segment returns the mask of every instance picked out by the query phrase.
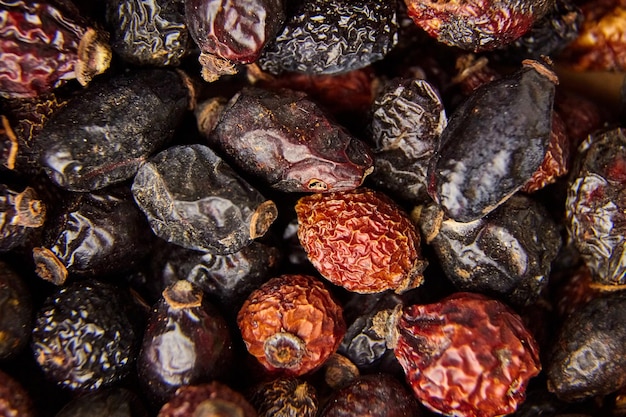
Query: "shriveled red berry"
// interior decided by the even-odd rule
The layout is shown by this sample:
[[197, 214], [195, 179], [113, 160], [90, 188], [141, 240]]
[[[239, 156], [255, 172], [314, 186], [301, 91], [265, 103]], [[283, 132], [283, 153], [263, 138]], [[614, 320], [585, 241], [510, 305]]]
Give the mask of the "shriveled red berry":
[[417, 398], [428, 408], [445, 415], [459, 417], [492, 417], [512, 413], [524, 399], [527, 382], [539, 373], [541, 368], [538, 347], [519, 316], [502, 303], [479, 294], [461, 292], [452, 295], [436, 303], [425, 305], [412, 305], [404, 308], [397, 322], [397, 344], [394, 351]]
[[220, 382], [214, 381], [213, 382], [199, 385], [187, 385], [178, 389], [173, 397], [159, 410], [158, 417], [230, 417], [234, 416], [243, 417], [257, 417], [256, 411], [241, 393]]
[[282, 275], [268, 281], [250, 295], [238, 313], [237, 323], [248, 351], [270, 372], [276, 372], [286, 376], [299, 376], [317, 369], [336, 351], [346, 331], [346, 325], [342, 315], [342, 308], [335, 301], [322, 282], [311, 276], [305, 275]]
[[428, 262], [421, 256], [420, 237], [407, 215], [390, 199], [382, 193], [364, 188], [351, 191], [311, 195], [300, 198], [295, 207], [299, 223], [298, 237], [307, 254], [308, 258], [319, 272], [330, 281], [351, 291], [361, 293], [374, 293], [391, 289], [399, 293], [419, 286], [423, 280], [422, 273]]

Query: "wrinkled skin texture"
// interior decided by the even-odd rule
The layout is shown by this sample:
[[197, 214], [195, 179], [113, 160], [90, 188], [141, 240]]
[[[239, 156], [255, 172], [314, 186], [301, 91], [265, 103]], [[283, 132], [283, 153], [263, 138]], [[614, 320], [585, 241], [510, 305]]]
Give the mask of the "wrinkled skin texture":
[[523, 324], [521, 318], [504, 304], [481, 295], [469, 293], [456, 293], [436, 303], [425, 305], [412, 305], [404, 308], [397, 324], [398, 337], [395, 355], [405, 371], [407, 381], [422, 404], [435, 412], [458, 417], [494, 417], [514, 412], [519, 404], [524, 400], [526, 387], [530, 379], [541, 371], [538, 348], [535, 341]]
[[405, 0], [409, 15], [417, 25], [439, 41], [448, 45], [475, 52], [491, 50], [502, 47], [514, 41], [528, 31], [536, 20], [542, 17], [554, 5], [554, 0], [479, 0], [447, 1], [441, 2], [434, 0]]
[[318, 409], [318, 401], [316, 391], [313, 385], [303, 380], [295, 378], [278, 378], [262, 384], [254, 389], [251, 400], [259, 413], [259, 417], [289, 416], [308, 417], [316, 417]]
[[[237, 317], [237, 322], [248, 351], [252, 355], [269, 371], [285, 376], [297, 377], [311, 372], [319, 368], [338, 347], [345, 333], [346, 325], [342, 315], [342, 307], [335, 302], [330, 293], [318, 279], [307, 275], [283, 275], [272, 279], [251, 294], [242, 307]], [[293, 335], [301, 340], [300, 352], [295, 352], [301, 357], [279, 368], [267, 355], [266, 341], [281, 332]]]
[[567, 317], [558, 333], [551, 356], [547, 365], [548, 389], [565, 401], [576, 401], [588, 398], [604, 396], [616, 391], [626, 385], [626, 323], [623, 319], [626, 315], [626, 294], [622, 291], [598, 296], [582, 306]]
[[569, 233], [586, 264], [591, 270], [595, 281], [603, 284], [620, 285], [626, 284], [626, 217], [624, 213], [626, 208], [626, 130], [620, 128], [592, 135], [580, 146], [580, 154], [571, 179], [566, 202], [566, 216]]
[[245, 88], [232, 99], [223, 112], [220, 120], [208, 139], [209, 145], [217, 149], [235, 166], [261, 179], [273, 188], [284, 192], [327, 192], [353, 189], [359, 186], [372, 169], [372, 158], [368, 147], [342, 127], [334, 122], [304, 93], [285, 89], [274, 92], [256, 88]]
[[250, 417], [256, 417], [258, 416], [255, 410], [242, 394], [232, 389], [223, 383], [215, 381], [210, 383], [184, 386], [177, 390], [172, 399], [161, 408], [157, 417], [203, 416], [204, 415]]
[[295, 207], [299, 225], [298, 237], [310, 260], [315, 267], [326, 279], [351, 291], [362, 293], [373, 293], [391, 289], [399, 293], [419, 286], [423, 279], [422, 273], [428, 262], [421, 257], [420, 236], [406, 214], [391, 200], [382, 193], [362, 188], [353, 191], [324, 194], [316, 194], [300, 198]]
[[46, 204], [39, 197], [36, 191], [32, 187], [27, 187], [22, 190], [16, 189], [0, 183], [0, 252], [8, 251], [26, 243], [34, 231], [42, 227], [46, 218]]

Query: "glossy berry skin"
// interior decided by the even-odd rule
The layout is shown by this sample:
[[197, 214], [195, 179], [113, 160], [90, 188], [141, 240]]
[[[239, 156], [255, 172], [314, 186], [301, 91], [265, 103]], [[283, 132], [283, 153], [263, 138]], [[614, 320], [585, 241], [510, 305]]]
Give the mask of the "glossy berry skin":
[[174, 395], [160, 410], [157, 417], [231, 417], [235, 416], [242, 417], [257, 417], [256, 411], [243, 395], [223, 383], [216, 381], [210, 383], [195, 385], [189, 385], [179, 388]]
[[624, 211], [626, 204], [624, 186], [626, 182], [626, 130], [618, 128], [589, 136], [579, 149], [579, 156], [571, 179], [566, 202], [566, 216], [569, 233], [586, 264], [591, 270], [594, 281], [602, 284], [621, 285], [626, 283], [626, 270], [623, 260], [625, 245]]
[[236, 320], [249, 353], [257, 359], [269, 373], [295, 377], [309, 373], [319, 368], [338, 347], [345, 333], [346, 327], [342, 314], [342, 309], [319, 279], [306, 275], [282, 275], [268, 281], [250, 295], [240, 310]]
[[432, 0], [425, 1], [417, 0], [404, 0], [408, 8], [408, 13], [415, 23], [440, 42], [475, 52], [491, 50], [502, 47], [514, 41], [528, 31], [536, 20], [542, 17], [554, 5], [554, 0], [478, 0], [443, 2]]
[[435, 303], [426, 305], [411, 305], [404, 308], [397, 322], [397, 343], [394, 352], [405, 372], [407, 381], [420, 402], [428, 408], [441, 414], [459, 417], [494, 417], [514, 412], [525, 397], [525, 390], [529, 380], [541, 371], [538, 348], [535, 341], [523, 324], [521, 318], [503, 303], [478, 294], [461, 292], [454, 294]]
[[139, 341], [137, 329], [132, 314], [130, 296], [121, 289], [109, 284], [93, 280], [75, 281], [49, 296], [36, 314], [35, 325], [32, 333], [31, 346], [35, 359], [47, 377], [62, 387], [79, 392], [91, 391], [118, 382], [130, 372], [136, 356]]
[[419, 286], [423, 278], [422, 273], [428, 262], [421, 256], [420, 236], [406, 214], [390, 199], [382, 193], [364, 188], [360, 188], [352, 191], [305, 196], [298, 201], [295, 208], [298, 219], [298, 237], [307, 254], [308, 258], [319, 272], [332, 283], [343, 287], [350, 291], [362, 293], [374, 293], [391, 289], [399, 293]]

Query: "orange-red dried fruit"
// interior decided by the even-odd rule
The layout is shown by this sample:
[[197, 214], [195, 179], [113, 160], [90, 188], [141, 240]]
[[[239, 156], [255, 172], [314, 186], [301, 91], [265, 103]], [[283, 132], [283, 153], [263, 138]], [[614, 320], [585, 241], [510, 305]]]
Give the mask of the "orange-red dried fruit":
[[492, 417], [513, 413], [525, 397], [525, 392], [528, 381], [539, 373], [541, 368], [537, 344], [523, 324], [522, 319], [503, 303], [478, 294], [462, 292], [452, 295], [436, 303], [425, 305], [412, 305], [404, 308], [397, 322], [397, 343], [394, 353], [404, 370], [409, 383], [418, 399], [428, 408], [442, 414], [457, 417]]
[[406, 213], [383, 193], [363, 188], [356, 190], [324, 194], [316, 194], [303, 197], [298, 201], [295, 208], [299, 224], [298, 237], [312, 264], [326, 279], [351, 291], [361, 293], [375, 293], [391, 289], [399, 293], [419, 286], [423, 280], [423, 272], [428, 262], [421, 256], [420, 237]]
[[285, 274], [268, 281], [250, 295], [238, 313], [237, 323], [248, 351], [269, 371], [286, 376], [300, 376], [318, 369], [338, 347], [346, 331], [346, 325], [342, 315], [342, 308], [333, 298], [322, 282], [310, 275]]

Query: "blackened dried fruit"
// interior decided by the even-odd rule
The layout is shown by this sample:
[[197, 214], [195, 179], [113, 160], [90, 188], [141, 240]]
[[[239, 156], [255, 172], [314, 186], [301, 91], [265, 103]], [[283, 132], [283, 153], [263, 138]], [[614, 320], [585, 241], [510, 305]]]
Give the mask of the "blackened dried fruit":
[[74, 191], [91, 191], [132, 178], [141, 164], [151, 155], [158, 151], [172, 136], [187, 108], [189, 100], [189, 92], [182, 77], [176, 72], [163, 69], [137, 70], [110, 78], [95, 81], [50, 118], [35, 140], [40, 151], [40, 162], [51, 179], [62, 188]]
[[626, 315], [626, 293], [619, 291], [614, 293], [609, 293], [595, 298], [567, 317], [556, 338], [553, 351], [546, 367], [548, 382], [548, 389], [565, 401], [576, 401], [597, 396], [603, 396], [616, 391], [626, 385], [626, 323], [623, 319]]
[[368, 179], [374, 186], [405, 200], [419, 202], [427, 200], [427, 176], [428, 164], [437, 147], [440, 136], [446, 126], [447, 120], [443, 104], [436, 89], [428, 81], [417, 79], [406, 79], [393, 81], [379, 93], [371, 108], [370, 137], [373, 149], [375, 170]]
[[445, 217], [442, 211], [434, 204], [422, 208], [419, 217], [419, 224], [427, 243], [431, 244], [447, 276], [459, 290], [479, 292], [505, 300], [510, 303], [520, 306], [532, 304], [537, 300], [542, 290], [546, 288], [552, 262], [555, 258], [561, 245], [561, 238], [559, 230], [545, 208], [525, 195], [514, 195], [492, 212], [480, 219], [469, 223], [461, 223]]
[[478, 88], [452, 115], [441, 137], [440, 145], [429, 169], [429, 193], [440, 205], [448, 217], [460, 222], [467, 222], [478, 219], [491, 211], [526, 184], [543, 161], [550, 142], [552, 114], [556, 77], [547, 67], [535, 61], [525, 61], [524, 67], [512, 74]]
[[230, 333], [226, 322], [219, 312], [208, 302], [201, 289], [182, 279], [163, 290], [162, 298], [157, 302], [145, 329], [142, 345], [137, 361], [139, 381], [156, 404], [162, 404], [169, 400], [178, 387], [209, 381], [227, 374], [232, 364], [232, 347]]
[[315, 192], [338, 191], [357, 188], [372, 169], [372, 158], [368, 147], [342, 127], [334, 122], [304, 93], [291, 90], [270, 91], [251, 87], [244, 89], [233, 97], [223, 112], [220, 121], [208, 137], [208, 144], [218, 149], [235, 167], [258, 177], [275, 189], [287, 192]]
[[0, 62], [0, 96], [19, 98], [33, 97], [50, 91], [68, 80], [77, 79], [83, 86], [88, 84], [93, 77], [107, 70], [111, 59], [111, 51], [107, 33], [91, 25], [84, 19], [71, 1], [49, 1], [27, 0], [14, 1], [2, 0], [0, 4], [0, 48], [3, 52]]
[[626, 267], [623, 260], [625, 253], [626, 197], [626, 132], [622, 127], [589, 136], [579, 149], [579, 157], [571, 179], [565, 207], [569, 234], [592, 273], [595, 281], [603, 284], [618, 285], [626, 284]]
[[69, 401], [54, 417], [83, 417], [88, 415], [92, 417], [147, 417], [148, 415], [146, 408], [137, 394], [125, 388], [104, 388], [75, 398]]
[[154, 233], [158, 236], [172, 243], [191, 249], [212, 252], [218, 254], [225, 254], [237, 252], [257, 238], [265, 234], [278, 215], [276, 206], [272, 201], [267, 200], [209, 148], [202, 145], [179, 145], [164, 150], [141, 166], [133, 182], [132, 191], [136, 202], [146, 215]]
[[346, 329], [341, 306], [336, 302], [331, 294], [317, 278], [306, 275], [283, 275], [271, 279], [252, 293], [239, 311], [237, 323], [249, 353], [255, 357], [268, 371], [287, 376], [300, 376], [316, 370], [337, 350]]
[[313, 385], [303, 380], [295, 378], [278, 378], [255, 387], [251, 396], [251, 402], [256, 408], [260, 417], [316, 417], [318, 409], [318, 401], [316, 391]]
[[0, 370], [0, 416], [7, 417], [32, 417], [37, 416], [33, 401], [28, 392], [14, 377]]
[[233, 1], [219, 0], [185, 0], [185, 16], [189, 30], [193, 39], [201, 50], [199, 61], [203, 67], [202, 75], [205, 80], [210, 82], [217, 80], [221, 75], [237, 74], [236, 64], [247, 64], [257, 60], [267, 42], [271, 40], [281, 28], [285, 17], [285, 8], [283, 0], [237, 0]]
[[393, 376], [386, 374], [373, 374], [360, 377], [347, 386], [337, 391], [329, 400], [326, 406], [319, 416], [324, 417], [350, 417], [354, 416], [373, 417], [419, 417], [421, 413], [418, 403], [406, 387]]
[[33, 321], [33, 306], [30, 292], [23, 277], [10, 265], [0, 260], [0, 360], [5, 360], [17, 356], [28, 343], [32, 331]]
[[8, 251], [26, 243], [33, 231], [42, 227], [46, 219], [46, 203], [40, 199], [37, 192], [32, 187], [27, 187], [20, 191], [4, 184], [0, 184], [0, 252]]
[[49, 296], [36, 314], [35, 326], [32, 333], [31, 345], [34, 357], [46, 376], [60, 386], [76, 391], [89, 391], [110, 385], [119, 381], [131, 371], [138, 348], [139, 336], [132, 318], [130, 295], [122, 288], [94, 280], [84, 280], [69, 284]]
[[126, 0], [122, 1], [108, 1], [107, 22], [111, 28], [112, 46], [113, 50], [127, 62], [138, 65], [169, 66], [178, 66], [181, 60], [191, 51], [191, 41], [184, 17], [182, 0], [169, 1], [157, 0]]
[[411, 305], [404, 308], [397, 322], [397, 339], [394, 351], [406, 374], [407, 380], [418, 400], [429, 409], [447, 415], [461, 417], [494, 417], [514, 412], [518, 404], [524, 400], [526, 387], [530, 379], [538, 374], [541, 368], [538, 349], [535, 341], [523, 324], [521, 318], [503, 303], [478, 294], [466, 293], [456, 293], [436, 303], [424, 305]]
[[298, 237], [310, 260], [315, 267], [326, 279], [351, 291], [362, 293], [373, 293], [391, 289], [399, 293], [419, 286], [423, 279], [422, 273], [428, 262], [422, 257], [419, 234], [407, 215], [403, 210], [384, 194], [363, 188], [352, 191], [310, 195], [301, 198], [295, 206], [299, 224]]
[[332, 74], [346, 72], [365, 67], [384, 58], [397, 42], [397, 26], [395, 2], [383, 2], [368, 0], [311, 0], [296, 2], [286, 21], [283, 29], [266, 48], [257, 62], [263, 70], [276, 74], [287, 71], [314, 74]]
[[57, 216], [50, 218], [46, 225], [41, 245], [33, 248], [32, 252], [37, 274], [42, 278], [55, 284], [60, 285], [64, 283], [69, 274], [84, 276], [95, 276], [131, 270], [135, 266], [148, 254], [153, 237], [145, 217], [133, 201], [131, 194], [126, 186], [118, 186], [91, 193], [75, 193], [67, 197]]
[[157, 417], [257, 417], [256, 411], [243, 395], [222, 383], [215, 381], [207, 384], [191, 385], [185, 386], [178, 389], [172, 399], [161, 408]]
[[500, 48], [514, 41], [528, 31], [535, 22], [546, 14], [553, 6], [555, 0], [507, 0], [501, 1], [489, 0], [449, 1], [440, 2], [436, 0], [404, 0], [408, 8], [408, 13], [415, 23], [440, 42], [463, 49], [477, 52]]

